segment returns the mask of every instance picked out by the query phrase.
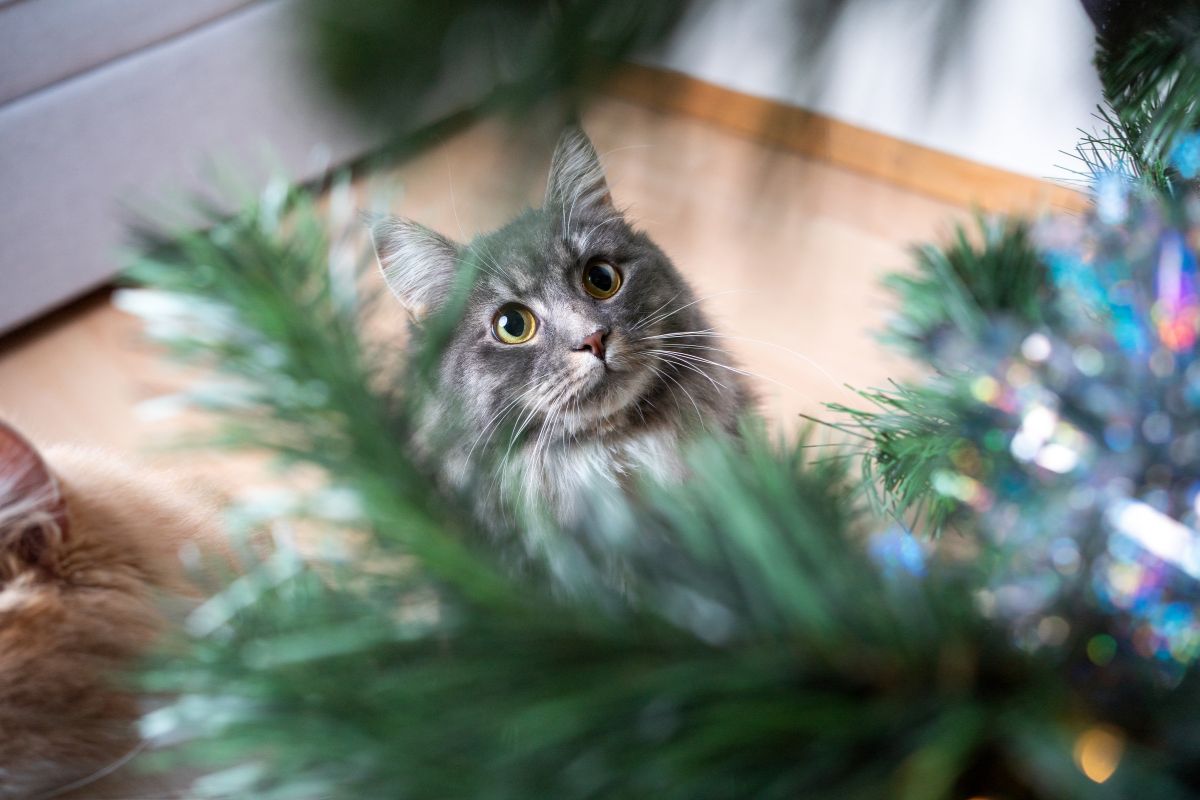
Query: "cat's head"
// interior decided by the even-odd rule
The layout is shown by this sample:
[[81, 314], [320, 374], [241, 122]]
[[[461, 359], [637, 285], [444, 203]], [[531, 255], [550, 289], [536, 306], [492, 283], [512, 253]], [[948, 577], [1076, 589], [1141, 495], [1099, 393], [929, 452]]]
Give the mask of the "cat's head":
[[[113, 677], [133, 666], [160, 630], [164, 620], [158, 601], [164, 592], [193, 592], [178, 554], [187, 542], [196, 545], [216, 540], [219, 525], [213, 509], [176, 482], [132, 469], [110, 456], [80, 448], [51, 447], [42, 452], [10, 426], [0, 420], [0, 731], [0, 799], [58, 795], [57, 788], [112, 765], [137, 742], [138, 699]], [[99, 785], [88, 784], [80, 796], [93, 796]]]
[[0, 585], [24, 569], [54, 566], [57, 552], [64, 546], [68, 531], [68, 517], [65, 498], [58, 480], [31, 444], [14, 429], [0, 421]]
[[186, 583], [178, 554], [186, 542], [211, 541], [219, 527], [207, 495], [172, 476], [137, 469], [103, 452], [68, 446], [53, 446], [42, 452], [12, 427], [0, 420], [0, 592], [18, 576], [61, 586], [94, 580], [96, 573], [119, 573], [127, 577], [112, 583], [184, 590]]
[[665, 364], [654, 352], [665, 343], [661, 335], [694, 330], [704, 325], [687, 282], [645, 234], [634, 229], [614, 204], [596, 151], [584, 133], [573, 129], [563, 135], [554, 154], [543, 208], [527, 211], [502, 228], [462, 245], [410, 221], [392, 218], [377, 221], [373, 227], [374, 242], [386, 282], [418, 324], [445, 304], [464, 269], [475, 273], [455, 332], [442, 357], [442, 389], [454, 393], [472, 421], [481, 424], [550, 420], [566, 434], [629, 414], [662, 379]]

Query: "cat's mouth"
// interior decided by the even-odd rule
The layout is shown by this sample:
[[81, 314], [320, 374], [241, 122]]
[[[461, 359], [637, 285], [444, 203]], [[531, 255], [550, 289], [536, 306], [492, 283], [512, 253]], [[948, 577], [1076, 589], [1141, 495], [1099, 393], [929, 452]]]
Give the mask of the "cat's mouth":
[[565, 418], [569, 426], [580, 428], [595, 425], [620, 414], [635, 404], [650, 386], [652, 374], [641, 362], [636, 353], [630, 351], [619, 337], [613, 337], [604, 359], [589, 358], [577, 367], [575, 378], [577, 388], [565, 398]]

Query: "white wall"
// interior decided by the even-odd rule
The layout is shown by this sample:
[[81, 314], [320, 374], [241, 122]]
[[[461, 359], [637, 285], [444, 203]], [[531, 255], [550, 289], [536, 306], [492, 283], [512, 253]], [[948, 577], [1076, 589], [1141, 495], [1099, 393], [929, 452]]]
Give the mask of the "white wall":
[[[146, 14], [149, 3], [106, 5], [113, 31], [97, 25], [93, 16], [71, 21], [77, 36], [88, 30], [97, 41], [115, 30], [119, 36], [56, 64], [52, 58], [59, 17], [85, 0], [37, 1], [6, 7], [6, 11], [33, 11], [23, 30], [40, 38], [31, 46], [48, 60], [37, 82], [15, 89], [27, 92], [0, 105], [0, 333], [111, 279], [125, 259], [118, 254], [128, 243], [132, 208], [157, 211], [151, 218], [159, 221], [168, 208], [197, 192], [212, 198], [218, 174], [236, 175], [245, 187], [261, 185], [273, 165], [299, 180], [318, 176], [331, 164], [342, 163], [378, 145], [381, 135], [355, 125], [305, 80], [307, 38], [295, 11], [300, 0], [207, 0], [191, 13], [230, 11], [197, 20], [176, 9], [159, 22], [179, 26], [136, 26], [118, 14]], [[22, 52], [0, 50], [0, 71], [16, 67]]]
[[[1078, 0], [975, 0], [973, 12], [951, 38], [938, 26], [948, 8], [968, 6], [968, 0], [860, 0], [845, 3], [845, 10], [826, 43], [824, 62], [797, 55], [805, 36], [795, 10], [804, 0], [712, 0], [696, 5], [670, 43], [642, 60], [739, 91], [807, 108], [852, 124], [972, 160], [1039, 178], [1063, 178], [1070, 159], [1058, 151], [1072, 149], [1079, 128], [1094, 128], [1093, 112], [1102, 99], [1092, 63], [1094, 31]], [[949, 56], [932, 82], [929, 67], [941, 45]]]

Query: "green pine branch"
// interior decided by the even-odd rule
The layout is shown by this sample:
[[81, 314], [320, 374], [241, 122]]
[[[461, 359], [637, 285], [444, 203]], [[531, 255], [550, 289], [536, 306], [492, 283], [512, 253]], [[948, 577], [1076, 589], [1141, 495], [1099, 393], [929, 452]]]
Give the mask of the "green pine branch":
[[1120, 165], [1122, 174], [1133, 173], [1158, 189], [1169, 190], [1178, 180], [1178, 175], [1169, 165], [1171, 153], [1182, 136], [1200, 128], [1200, 9], [1187, 0], [1169, 0], [1149, 6], [1132, 7], [1097, 39], [1096, 63], [1110, 112], [1101, 112], [1112, 133], [1085, 137], [1081, 147], [1092, 154], [1103, 153], [1098, 163]]
[[1038, 325], [1042, 319], [1042, 309], [1049, 290], [1045, 264], [1033, 245], [1029, 223], [1018, 219], [990, 220], [978, 215], [974, 231], [957, 225], [950, 242], [944, 245], [924, 244], [913, 249], [914, 270], [887, 276], [884, 284], [895, 296], [897, 309], [884, 334], [884, 342], [920, 359], [930, 359], [936, 352], [938, 339], [948, 333], [976, 340], [982, 338], [997, 318], [1008, 317], [1023, 325]]
[[[1072, 763], [1071, 748], [1079, 731], [1115, 712], [1053, 658], [1014, 647], [1005, 626], [984, 616], [974, 600], [987, 572], [951, 561], [903, 566], [869, 555], [864, 542], [891, 523], [860, 506], [846, 458], [808, 459], [804, 440], [782, 447], [750, 427], [741, 446], [703, 440], [689, 453], [693, 477], [680, 487], [644, 486], [622, 510], [595, 516], [587, 529], [560, 532], [536, 557], [555, 562], [514, 569], [510, 554], [460, 510], [470, 505], [437, 492], [406, 444], [413, 407], [387, 377], [394, 368], [386, 354], [362, 341], [360, 308], [330, 270], [324, 224], [302, 194], [279, 211], [258, 204], [204, 232], [156, 238], [132, 274], [154, 293], [129, 297], [148, 319], [149, 329], [183, 358], [210, 366], [224, 382], [203, 395], [226, 422], [225, 441], [321, 468], [328, 481], [354, 496], [357, 514], [325, 522], [317, 512], [306, 524], [335, 533], [348, 525], [365, 537], [352, 560], [306, 564], [284, 547], [191, 614], [184, 633], [144, 675], [146, 687], [178, 698], [146, 717], [144, 727], [170, 764], [181, 758], [206, 774], [193, 789], [199, 796], [244, 798], [615, 797], [944, 798], [988, 793], [1001, 786], [1031, 797], [1119, 797], [1132, 788], [1162, 797], [1186, 797], [1172, 773], [1155, 774], [1155, 752], [1136, 757], [1105, 787], [1089, 782]], [[918, 491], [923, 457], [901, 414], [925, 402], [924, 433], [951, 448], [953, 419], [938, 395], [878, 397], [878, 418], [858, 417], [897, 457], [893, 492]], [[1059, 658], [1077, 663], [1091, 628], [1081, 619], [1076, 643]]]
[[[863, 479], [875, 502], [864, 508], [844, 457], [807, 460], [804, 441], [781, 447], [750, 429], [742, 447], [701, 441], [690, 455], [693, 478], [680, 487], [643, 486], [629, 503], [583, 530], [559, 532], [516, 568], [510, 550], [462, 511], [472, 504], [440, 493], [409, 451], [414, 406], [439, 337], [405, 370], [363, 338], [355, 281], [329, 269], [326, 225], [302, 192], [282, 204], [257, 204], [202, 231], [149, 236], [133, 278], [157, 293], [129, 298], [175, 355], [215, 370], [223, 381], [195, 398], [223, 419], [222, 442], [276, 453], [284, 462], [311, 465], [355, 501], [352, 519], [306, 521], [334, 533], [352, 527], [364, 543], [347, 563], [304, 563], [284, 547], [192, 614], [184, 636], [145, 673], [146, 686], [178, 698], [145, 718], [153, 741], [208, 773], [195, 787], [202, 796], [278, 799], [304, 797], [678, 797], [948, 798], [980, 795], [1045, 798], [1188, 797], [1196, 779], [1200, 693], [1194, 668], [1168, 693], [1138, 672], [1093, 669], [1088, 642], [1108, 624], [1075, 598], [1056, 611], [1071, 623], [1062, 648], [1030, 653], [978, 602], [994, 561], [934, 558], [910, 574], [867, 549], [896, 516], [926, 532], [972, 519], [946, 474], [989, 482], [980, 406], [942, 345], [954, 337], [978, 343], [1004, 323], [1024, 331], [1045, 323], [1051, 286], [1024, 222], [981, 222], [978, 233], [959, 230], [949, 246], [920, 248], [915, 272], [889, 282], [902, 304], [888, 339], [942, 372], [925, 383], [863, 393], [868, 409], [835, 407], [862, 448]], [[1082, 145], [1094, 162], [1128, 163], [1161, 188], [1170, 188], [1166, 157], [1181, 131], [1196, 127], [1196, 62], [1190, 17], [1177, 13], [1127, 38], [1104, 40], [1099, 60], [1114, 130]], [[514, 103], [577, 84], [586, 63], [558, 64], [560, 45], [597, 20], [556, 17], [533, 25], [537, 49], [514, 51]], [[1071, 753], [1081, 731], [1101, 722], [1117, 725], [1129, 737], [1118, 771], [1102, 785], [1084, 777]], [[412, 31], [434, 66], [407, 83], [384, 71], [410, 105], [445, 68], [425, 45], [445, 38]], [[638, 44], [618, 20], [614, 54]], [[344, 64], [341, 81], [381, 55], [365, 47], [361, 63]], [[646, 32], [653, 39], [674, 24], [665, 12]], [[336, 24], [364, 19], [338, 9]], [[342, 41], [361, 44], [370, 24]]]

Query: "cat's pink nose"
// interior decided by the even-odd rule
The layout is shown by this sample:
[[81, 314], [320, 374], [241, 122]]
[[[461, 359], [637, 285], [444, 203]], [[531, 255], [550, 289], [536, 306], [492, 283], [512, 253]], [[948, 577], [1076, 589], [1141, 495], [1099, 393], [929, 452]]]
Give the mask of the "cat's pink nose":
[[608, 332], [606, 328], [600, 328], [595, 331], [584, 338], [579, 346], [576, 350], [581, 351], [586, 350], [590, 350], [592, 354], [601, 360], [605, 360], [605, 342]]

